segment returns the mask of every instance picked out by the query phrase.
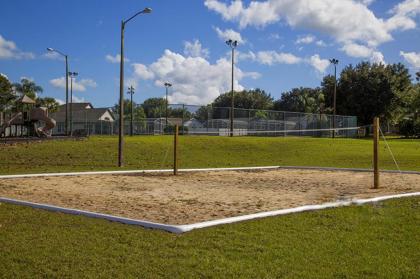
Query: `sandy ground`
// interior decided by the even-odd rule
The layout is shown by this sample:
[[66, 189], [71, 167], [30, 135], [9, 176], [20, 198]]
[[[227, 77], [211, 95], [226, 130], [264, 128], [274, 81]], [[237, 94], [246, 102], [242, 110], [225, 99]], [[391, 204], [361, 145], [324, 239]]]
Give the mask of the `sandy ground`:
[[376, 190], [372, 189], [372, 174], [356, 172], [301, 170], [269, 170], [265, 171], [234, 171], [183, 173], [176, 177], [169, 174], [111, 175], [101, 175], [66, 177], [55, 177], [12, 179], [0, 179], [0, 196], [35, 202], [110, 214], [126, 217], [170, 224], [186, 224], [228, 217], [311, 204], [315, 204], [357, 197], [364, 198], [390, 194], [420, 191], [420, 175], [381, 174], [381, 188]]

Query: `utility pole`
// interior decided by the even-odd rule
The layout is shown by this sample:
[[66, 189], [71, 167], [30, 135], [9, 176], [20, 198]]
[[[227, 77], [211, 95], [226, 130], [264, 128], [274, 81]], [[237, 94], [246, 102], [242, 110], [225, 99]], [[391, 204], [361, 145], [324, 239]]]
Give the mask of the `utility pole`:
[[68, 90], [68, 80], [69, 74], [68, 59], [68, 55], [60, 51], [49, 47], [47, 50], [48, 51], [57, 53], [65, 58], [65, 63], [66, 71], [65, 75], [66, 85], [65, 87], [66, 91], [66, 98], [65, 117], [65, 134], [68, 135], [69, 135], [68, 122], [69, 106], [68, 105], [69, 101]]
[[225, 43], [231, 48], [232, 53], [231, 56], [232, 62], [231, 81], [231, 100], [230, 119], [230, 136], [233, 137], [234, 131], [234, 59], [235, 49], [238, 45], [238, 41], [230, 39]]
[[72, 136], [73, 128], [73, 79], [77, 77], [78, 75], [78, 73], [76, 72], [69, 72], [68, 74], [71, 80], [70, 93], [70, 136]]
[[335, 134], [336, 118], [336, 102], [337, 84], [337, 73], [336, 69], [337, 65], [339, 62], [337, 59], [333, 58], [334, 59], [330, 59], [330, 63], [334, 65], [334, 88], [333, 105], [333, 138], [335, 138]]
[[125, 21], [121, 21], [121, 39], [120, 62], [120, 81], [119, 104], [119, 109], [120, 107], [119, 116], [119, 131], [118, 154], [118, 166], [121, 167], [123, 166], [123, 160], [124, 130], [124, 97], [123, 93], [124, 89], [124, 37], [125, 25], [134, 18], [141, 14], [145, 14], [153, 12], [150, 8], [145, 8], [145, 9], [137, 13]]
[[130, 103], [131, 111], [130, 128], [130, 136], [133, 136], [133, 96], [135, 92], [135, 88], [131, 85], [128, 89], [127, 95], [128, 94], [130, 94]]
[[165, 116], [166, 128], [168, 125], [168, 91], [171, 86], [172, 88], [172, 84], [168, 82], [165, 82], [164, 85], [166, 89], [166, 96], [165, 103], [166, 101], [165, 110]]

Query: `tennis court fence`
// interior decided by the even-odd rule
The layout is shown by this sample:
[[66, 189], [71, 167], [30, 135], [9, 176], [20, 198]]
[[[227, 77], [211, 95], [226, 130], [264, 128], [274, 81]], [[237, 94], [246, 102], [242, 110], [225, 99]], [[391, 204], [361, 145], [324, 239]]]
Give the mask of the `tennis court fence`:
[[[181, 134], [192, 134], [229, 136], [231, 124], [230, 118], [231, 108], [223, 107], [202, 106], [178, 104], [171, 104], [167, 106], [155, 106], [137, 105], [133, 110], [129, 107], [124, 109], [124, 133], [136, 135], [160, 135], [173, 133], [173, 127], [178, 124]], [[326, 137], [331, 136], [331, 132], [318, 130], [335, 128], [339, 129], [337, 136], [350, 137], [356, 137], [359, 133], [354, 129], [345, 130], [339, 128], [353, 128], [357, 126], [357, 117], [351, 116], [336, 115], [334, 124], [334, 115], [267, 110], [234, 108], [233, 135], [240, 136], [252, 135], [269, 136], [315, 136]], [[119, 130], [119, 112], [114, 108], [92, 108], [73, 111], [72, 117], [69, 116], [69, 126], [74, 134], [89, 135], [117, 135]], [[65, 134], [65, 123], [64, 112], [53, 113], [49, 115], [56, 120], [57, 124], [53, 131], [53, 135]], [[131, 121], [131, 110], [134, 116]]]

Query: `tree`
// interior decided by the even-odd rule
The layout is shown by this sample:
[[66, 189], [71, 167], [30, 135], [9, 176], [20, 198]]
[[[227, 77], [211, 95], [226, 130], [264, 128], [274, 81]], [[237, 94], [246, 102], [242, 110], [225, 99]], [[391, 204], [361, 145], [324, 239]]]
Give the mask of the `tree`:
[[9, 107], [13, 106], [14, 102], [16, 99], [16, 95], [14, 94], [12, 85], [6, 76], [0, 74], [0, 110], [4, 110]]
[[420, 72], [417, 72], [416, 75], [416, 80], [419, 81], [420, 81]]
[[47, 97], [43, 98], [37, 98], [36, 101], [36, 106], [42, 107], [46, 107], [50, 113], [55, 112], [58, 110], [59, 104], [54, 98], [50, 97]]
[[320, 88], [295, 88], [290, 91], [283, 93], [280, 99], [274, 102], [274, 110], [287, 111], [295, 112], [316, 113], [325, 113], [326, 109], [325, 100], [325, 96]]
[[[410, 83], [410, 77], [406, 68], [401, 64], [386, 65], [380, 64], [372, 64], [368, 62], [362, 62], [355, 66], [349, 65], [341, 72], [337, 87], [337, 114], [352, 115], [358, 116], [359, 124], [363, 125], [370, 124], [375, 116], [383, 117], [389, 120], [392, 116], [391, 112], [399, 105], [399, 96], [408, 90]], [[323, 92], [328, 93], [326, 100], [332, 99], [332, 88], [334, 84], [334, 80], [329, 76], [326, 76], [322, 83]]]
[[144, 111], [147, 118], [158, 118], [165, 117], [166, 113], [165, 109], [166, 107], [166, 100], [163, 98], [148, 98], [150, 99], [146, 99], [142, 105], [142, 107]]
[[30, 80], [26, 78], [22, 78], [20, 83], [14, 83], [13, 86], [14, 87], [16, 92], [20, 93], [22, 96], [25, 95], [35, 100], [36, 99], [38, 94], [43, 92], [43, 88], [42, 87], [37, 85], [35, 82]]
[[[252, 90], [246, 90], [239, 92], [235, 92], [234, 99], [235, 104], [235, 108], [252, 109], [256, 109], [265, 110], [272, 109], [273, 103], [273, 99], [270, 94], [267, 93], [263, 90], [257, 88]], [[212, 104], [213, 107], [231, 107], [231, 91], [226, 93], [222, 94], [216, 98]]]
[[[143, 120], [147, 117], [144, 111], [142, 106], [138, 105], [133, 101], [133, 121], [138, 122]], [[124, 99], [124, 115], [125, 121], [131, 120], [131, 101], [128, 99]], [[115, 104], [113, 108], [112, 109], [113, 113], [119, 115], [119, 104]]]

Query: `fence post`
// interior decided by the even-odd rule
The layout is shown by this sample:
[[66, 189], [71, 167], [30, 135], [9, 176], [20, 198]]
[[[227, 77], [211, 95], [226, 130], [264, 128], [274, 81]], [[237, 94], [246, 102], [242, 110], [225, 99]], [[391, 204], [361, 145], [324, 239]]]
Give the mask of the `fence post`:
[[178, 134], [179, 130], [178, 125], [175, 125], [174, 136], [174, 160], [173, 167], [174, 175], [177, 175], [178, 173], [178, 160], [177, 156], [178, 142]]
[[374, 159], [373, 157], [374, 171], [374, 189], [378, 189], [380, 184], [379, 181], [379, 130], [380, 128], [379, 117], [375, 117], [374, 120], [373, 127], [374, 131], [373, 140], [374, 148], [373, 153]]

